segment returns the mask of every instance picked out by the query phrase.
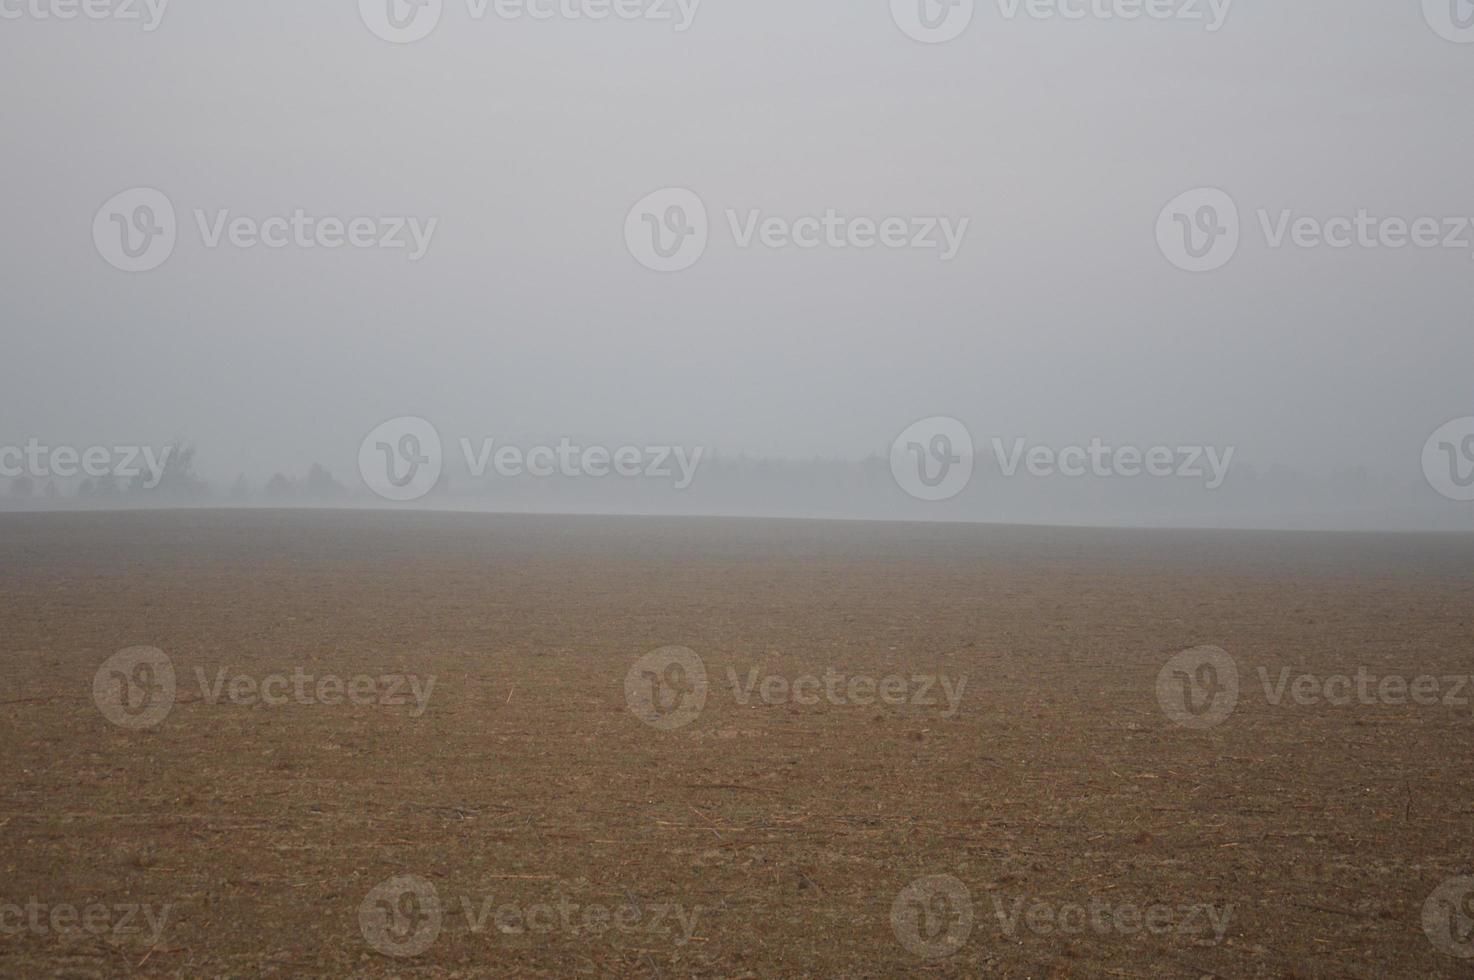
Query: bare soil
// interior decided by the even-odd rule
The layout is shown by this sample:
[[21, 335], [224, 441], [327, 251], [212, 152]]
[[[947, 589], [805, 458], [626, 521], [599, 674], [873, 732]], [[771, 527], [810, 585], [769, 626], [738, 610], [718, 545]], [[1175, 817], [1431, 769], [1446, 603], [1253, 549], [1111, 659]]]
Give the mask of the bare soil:
[[[1272, 704], [1260, 676], [1474, 674], [1474, 537], [1133, 531], [749, 521], [515, 517], [394, 513], [200, 512], [0, 516], [0, 976], [569, 977], [573, 976], [1424, 977], [1474, 975], [1429, 939], [1421, 917], [1430, 894], [1450, 877], [1474, 873], [1474, 720], [1464, 704]], [[237, 702], [202, 692], [198, 676], [264, 678], [301, 669], [312, 676], [435, 676], [423, 715], [412, 705]], [[757, 675], [967, 678], [955, 714], [940, 704], [740, 699], [732, 687]], [[1158, 705], [1157, 674], [1176, 652], [1217, 645], [1237, 661], [1243, 685], [1233, 715], [1211, 730], [1181, 728]], [[675, 644], [697, 653], [710, 683], [699, 718], [666, 732], [643, 722], [626, 701], [626, 675], [642, 655]], [[120, 649], [162, 649], [177, 671], [176, 703], [156, 728], [114, 725], [93, 699], [96, 671]], [[429, 882], [443, 907], [437, 935], [419, 956], [387, 956], [368, 939], [361, 910], [376, 886], [400, 875]], [[892, 923], [897, 896], [931, 875], [955, 877], [971, 899], [971, 929], [951, 956], [925, 959]], [[1094, 905], [1116, 910], [1169, 908], [1173, 929], [1073, 928], [1009, 913]], [[95, 904], [168, 908], [164, 929], [52, 929], [50, 911]], [[1229, 916], [1220, 939], [1192, 909], [1208, 906]], [[631, 917], [601, 931], [589, 908]], [[674, 910], [696, 918], [687, 939]]]

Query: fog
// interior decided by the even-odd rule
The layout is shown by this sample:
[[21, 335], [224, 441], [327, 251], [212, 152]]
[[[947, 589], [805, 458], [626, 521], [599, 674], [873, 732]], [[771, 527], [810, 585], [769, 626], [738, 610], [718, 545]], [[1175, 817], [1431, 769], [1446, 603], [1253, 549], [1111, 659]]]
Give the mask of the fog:
[[[523, 5], [389, 0], [223, 4], [0, 0], [0, 124], [6, 137], [0, 275], [6, 356], [0, 362], [0, 492], [5, 507], [310, 505], [1067, 523], [1474, 530], [1474, 135], [1467, 105], [1474, 65], [1468, 2], [1127, 0], [1030, 4], [988, 0], [950, 41], [926, 27], [965, 8], [898, 0], [553, 2]], [[106, 493], [79, 462], [95, 446], [108, 453]], [[1172, 245], [1178, 231], [1218, 245], [1205, 256]], [[1202, 211], [1220, 189], [1238, 213]], [[1183, 17], [1103, 17], [1148, 7]], [[132, 446], [140, 478], [118, 469]]]

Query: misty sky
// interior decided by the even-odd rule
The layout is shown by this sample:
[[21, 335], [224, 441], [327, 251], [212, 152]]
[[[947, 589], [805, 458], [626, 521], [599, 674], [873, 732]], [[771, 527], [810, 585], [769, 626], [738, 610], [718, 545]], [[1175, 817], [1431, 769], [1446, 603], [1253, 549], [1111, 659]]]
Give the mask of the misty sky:
[[[1418, 3], [1381, 0], [1238, 0], [1217, 33], [1198, 23], [1006, 20], [989, 0], [960, 39], [922, 45], [898, 30], [885, 0], [704, 0], [685, 33], [668, 23], [472, 20], [457, 0], [429, 39], [397, 46], [372, 35], [353, 1], [172, 2], [155, 32], [127, 22], [0, 20], [0, 123], [7, 145], [0, 210], [0, 276], [6, 356], [0, 359], [0, 442], [194, 442], [211, 477], [299, 470], [320, 459], [347, 476], [364, 433], [394, 415], [431, 418], [448, 436], [678, 440], [778, 457], [882, 455], [901, 428], [932, 414], [963, 418], [977, 437], [1233, 444], [1253, 466], [1283, 463], [1314, 471], [1361, 465], [1416, 481], [1424, 439], [1447, 420], [1474, 413], [1474, 250], [1269, 249], [1258, 229], [1257, 209], [1315, 215], [1474, 216], [1473, 47], [1432, 32]], [[195, 209], [250, 215], [413, 215], [440, 219], [427, 255], [412, 263], [402, 251], [204, 248]], [[931, 251], [737, 248], [727, 228], [726, 209], [792, 217], [824, 214], [969, 217], [972, 225], [953, 262]], [[1226, 269], [1198, 276], [1173, 268], [1156, 247], [1157, 214], [1176, 194], [1205, 185], [1228, 190], [1243, 212], [1244, 244]], [[711, 212], [712, 242], [693, 269], [662, 275], [639, 266], [624, 244], [624, 218], [638, 199], [665, 186], [694, 189]], [[92, 242], [93, 215], [110, 196], [139, 185], [164, 191], [179, 211], [179, 245], [161, 269], [129, 275], [106, 264]]]

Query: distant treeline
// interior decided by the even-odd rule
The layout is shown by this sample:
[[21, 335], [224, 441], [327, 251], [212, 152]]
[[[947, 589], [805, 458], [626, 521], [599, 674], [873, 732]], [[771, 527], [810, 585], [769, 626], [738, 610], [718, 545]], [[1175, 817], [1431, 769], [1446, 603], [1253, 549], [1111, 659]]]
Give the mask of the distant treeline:
[[196, 474], [196, 450], [180, 446], [171, 454], [155, 487], [142, 477], [57, 480], [18, 477], [0, 485], [0, 509], [57, 509], [179, 506], [396, 507], [515, 512], [763, 516], [773, 517], [1104, 525], [1470, 530], [1466, 506], [1442, 499], [1416, 472], [1401, 481], [1358, 468], [1316, 477], [1280, 465], [1262, 469], [1238, 460], [1223, 485], [1210, 491], [1201, 480], [1110, 477], [1036, 477], [1021, 473], [1008, 477], [981, 465], [966, 489], [954, 499], [930, 504], [908, 496], [893, 477], [888, 459], [779, 461], [743, 456], [708, 455], [690, 487], [677, 490], [672, 480], [646, 477], [472, 477], [447, 471], [429, 494], [411, 504], [392, 504], [377, 497], [357, 478], [315, 463], [299, 474], [275, 473], [261, 481], [241, 475], [228, 482], [212, 482]]

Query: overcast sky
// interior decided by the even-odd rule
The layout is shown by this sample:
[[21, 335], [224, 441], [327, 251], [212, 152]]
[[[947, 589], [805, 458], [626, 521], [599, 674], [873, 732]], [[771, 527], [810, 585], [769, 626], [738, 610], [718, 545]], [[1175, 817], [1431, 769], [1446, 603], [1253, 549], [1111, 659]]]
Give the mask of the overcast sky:
[[[1474, 231], [1460, 248], [1271, 248], [1256, 214], [1474, 217], [1474, 130], [1469, 125], [1474, 46], [1441, 38], [1417, 0], [1236, 0], [1215, 32], [1200, 21], [1008, 18], [996, 0], [984, 0], [959, 38], [924, 44], [907, 35], [886, 0], [703, 0], [685, 31], [673, 21], [475, 18], [464, 0], [447, 0], [435, 31], [417, 43], [390, 43], [372, 33], [355, 1], [172, 2], [152, 32], [136, 21], [37, 19], [32, 7], [57, 0], [0, 0], [0, 108], [6, 143], [0, 236], [5, 356], [0, 359], [0, 444], [194, 441], [209, 476], [301, 469], [315, 459], [350, 470], [364, 434], [387, 417], [419, 415], [452, 437], [686, 440], [723, 450], [789, 457], [885, 454], [898, 431], [928, 415], [961, 418], [980, 443], [995, 436], [1061, 444], [1103, 439], [1238, 446], [1241, 460], [1320, 471], [1358, 465], [1416, 481], [1425, 438], [1445, 421], [1474, 413]], [[439, 219], [421, 259], [402, 249], [209, 246], [196, 218], [290, 216], [298, 207], [310, 216]], [[955, 258], [934, 249], [739, 247], [726, 214], [794, 219], [807, 215], [970, 221]], [[693, 190], [710, 214], [710, 240], [699, 262], [677, 273], [647, 270], [626, 246], [625, 221], [637, 200], [668, 186]], [[1220, 187], [1242, 212], [1242, 243], [1225, 267], [1201, 274], [1176, 268], [1157, 244], [1158, 215], [1179, 193]], [[177, 211], [177, 245], [158, 269], [128, 274], [108, 263], [93, 240], [94, 218], [111, 197], [136, 186], [161, 190]]]

